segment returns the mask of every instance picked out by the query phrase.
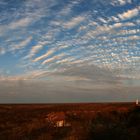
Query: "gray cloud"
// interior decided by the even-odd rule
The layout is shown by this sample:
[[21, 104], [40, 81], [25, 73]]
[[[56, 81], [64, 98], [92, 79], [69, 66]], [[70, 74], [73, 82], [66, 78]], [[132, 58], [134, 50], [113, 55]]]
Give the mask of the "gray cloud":
[[88, 80], [90, 80], [90, 82], [99, 83], [97, 84], [102, 83], [117, 83], [119, 82], [118, 79], [117, 79], [115, 74], [109, 70], [102, 68], [96, 67], [98, 66], [85, 64], [81, 66], [73, 65], [72, 66], [68, 68], [63, 71], [52, 73], [55, 75], [64, 76], [84, 78]]
[[0, 103], [46, 103], [67, 102], [105, 102], [112, 101], [110, 102], [117, 101], [133, 101], [137, 98], [140, 98], [139, 91], [140, 91], [140, 87], [134, 87], [128, 86], [130, 87], [118, 86], [111, 86], [106, 88], [100, 89], [102, 88], [89, 88], [83, 87], [81, 84], [81, 87], [76, 83], [56, 81], [57, 82], [43, 81], [5, 81], [1, 81], [0, 84]]

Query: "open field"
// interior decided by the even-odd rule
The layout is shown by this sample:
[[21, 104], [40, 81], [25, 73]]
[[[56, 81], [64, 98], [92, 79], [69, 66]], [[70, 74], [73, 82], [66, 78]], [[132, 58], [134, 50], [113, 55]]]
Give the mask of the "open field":
[[0, 104], [0, 140], [90, 140], [94, 139], [95, 140], [106, 139], [111, 140], [111, 139], [115, 140], [119, 139], [120, 140], [131, 140], [140, 139], [140, 111], [139, 107], [135, 107], [135, 103], [78, 103], [74, 104]]

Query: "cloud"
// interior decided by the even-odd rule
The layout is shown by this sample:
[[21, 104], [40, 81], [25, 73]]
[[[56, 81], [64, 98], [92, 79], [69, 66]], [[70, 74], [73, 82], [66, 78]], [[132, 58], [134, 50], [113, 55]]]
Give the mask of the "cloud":
[[[139, 10], [139, 6], [133, 9], [128, 9], [127, 4], [125, 8], [125, 12], [117, 14], [119, 12], [116, 8], [113, 13], [110, 3], [110, 1], [104, 2], [97, 0], [93, 2], [89, 2], [90, 4], [94, 4], [95, 6], [87, 4], [82, 12], [77, 9], [82, 7], [83, 2], [80, 0], [60, 3], [55, 1], [52, 2], [43, 0], [35, 2], [31, 0], [24, 3], [26, 5], [21, 5], [21, 8], [17, 9], [13, 16], [15, 18], [10, 18], [9, 14], [5, 21], [9, 19], [7, 25], [2, 24], [0, 28], [6, 27], [8, 32], [3, 37], [1, 40], [1, 48], [4, 48], [4, 50], [0, 49], [0, 52], [3, 53], [13, 50], [20, 50], [22, 51], [17, 51], [22, 67], [25, 71], [32, 71], [36, 70], [41, 69], [42, 71], [54, 70], [54, 69], [60, 71], [64, 69], [69, 69], [69, 67], [78, 66], [84, 65], [86, 62], [87, 70], [89, 64], [95, 66], [95, 65], [101, 68], [106, 68], [112, 71], [118, 67], [123, 70], [124, 67], [128, 67], [134, 64], [134, 60], [132, 56], [138, 56], [139, 48], [137, 47], [139, 44], [139, 29], [138, 27], [139, 19], [130, 21], [122, 21], [125, 19], [129, 19], [133, 17], [137, 16], [137, 10]], [[130, 5], [130, 0], [111, 0], [118, 6], [122, 6], [129, 3]], [[107, 5], [107, 9], [97, 8], [96, 5], [101, 5], [102, 2], [102, 6]], [[32, 35], [33, 41], [31, 44], [29, 39], [26, 40], [26, 37]], [[19, 53], [23, 51], [25, 55], [24, 59], [21, 58]], [[80, 77], [75, 75], [71, 79], [77, 79]], [[31, 46], [28, 48], [23, 48], [28, 45], [28, 40]], [[59, 53], [65, 53], [65, 56], [59, 56], [58, 57]], [[52, 6], [59, 6], [56, 9]], [[74, 28], [76, 30], [67, 30]], [[113, 74], [115, 75], [119, 74], [119, 72]], [[32, 43], [37, 45], [33, 46], [32, 47]], [[72, 76], [67, 76], [67, 79], [71, 77]], [[127, 54], [123, 53], [127, 50]], [[32, 78], [35, 76], [30, 76], [28, 77]], [[35, 75], [41, 75], [40, 73]], [[47, 52], [42, 52], [45, 50]], [[117, 8], [119, 7], [112, 7]]]
[[127, 4], [131, 4], [132, 2], [132, 0], [117, 0], [115, 1], [113, 0], [111, 4], [114, 6], [118, 5], [116, 6], [120, 5], [118, 6], [123, 6]]
[[129, 10], [123, 13], [118, 15], [118, 17], [122, 20], [126, 20], [134, 17], [138, 15], [139, 13], [139, 9], [138, 8], [134, 8], [134, 9]]
[[1, 47], [0, 48], [0, 55], [2, 55], [6, 53], [5, 49]]
[[[140, 96], [139, 94], [140, 88], [139, 86], [126, 86], [120, 85], [116, 86], [116, 84], [111, 86], [106, 85], [108, 84], [103, 85], [103, 84], [99, 85], [88, 82], [89, 81], [83, 78], [82, 77], [79, 81], [80, 77], [64, 77], [67, 79], [65, 80], [59, 77], [54, 79], [56, 80], [45, 81], [39, 80], [40, 81], [26, 80], [20, 80], [10, 81], [6, 80], [4, 81], [0, 81], [0, 103], [45, 103], [49, 103], [78, 102], [107, 102], [112, 101], [110, 102], [123, 101], [133, 101]], [[71, 81], [75, 81], [76, 82], [71, 82]], [[128, 81], [129, 83], [132, 81]], [[127, 82], [126, 80], [125, 83]]]
[[32, 57], [44, 47], [41, 45], [35, 45], [37, 46], [33, 46], [29, 54], [30, 59]]
[[57, 61], [56, 64], [67, 64], [74, 60], [76, 60], [72, 57], [67, 57], [67, 58], [60, 60]]
[[30, 43], [32, 39], [32, 36], [29, 36], [28, 38], [22, 41], [17, 45], [13, 46], [13, 48], [9, 49], [13, 51], [16, 50], [21, 49]]
[[120, 4], [121, 5], [125, 5], [126, 4], [126, 0], [119, 0]]
[[33, 21], [33, 19], [29, 17], [24, 17], [26, 18], [22, 18], [18, 20], [12, 21], [8, 24], [2, 25], [0, 25], [0, 28], [1, 36], [5, 34], [6, 33], [8, 33], [12, 31], [10, 30], [20, 29], [26, 27], [28, 27]]
[[117, 27], [118, 28], [126, 27], [137, 26], [132, 22], [128, 22], [122, 23], [124, 22], [117, 22], [119, 23], [109, 24], [99, 25], [94, 28], [94, 30], [88, 30], [84, 36], [83, 34], [83, 39], [87, 39], [88, 42], [90, 39], [94, 39], [96, 37], [103, 34], [108, 33], [108, 35], [106, 37], [110, 35], [110, 34], [114, 34], [115, 33], [116, 34], [120, 32], [120, 30], [116, 32]]
[[82, 16], [78, 16], [73, 18], [69, 21], [63, 24], [64, 29], [65, 28], [69, 28], [67, 29], [73, 28], [82, 22], [85, 21], [86, 17], [84, 15]]
[[108, 71], [103, 68], [100, 68], [96, 66], [92, 65], [87, 65], [83, 64], [82, 66], [78, 66], [73, 64], [72, 66], [66, 69], [61, 72], [61, 71], [57, 73], [57, 72], [53, 74], [56, 75], [54, 74], [61, 76], [69, 76], [73, 77], [77, 76], [83, 78], [88, 79], [93, 82], [96, 83], [100, 84], [101, 83], [115, 83], [117, 82], [116, 77], [117, 76], [113, 75], [114, 74]]
[[126, 27], [131, 26], [129, 27], [134, 26], [135, 26], [135, 24], [131, 22], [127, 22], [123, 23], [121, 22], [117, 22], [119, 23], [116, 23], [112, 25], [108, 26], [112, 28], [112, 29], [115, 28]]
[[59, 14], [63, 16], [69, 15], [71, 12], [73, 7], [77, 5], [82, 1], [80, 0], [76, 0], [78, 1], [71, 1], [70, 3], [63, 7]]
[[108, 19], [111, 21], [120, 22], [119, 18], [114, 16], [113, 16]]
[[137, 19], [136, 22], [138, 24], [140, 24], [140, 19]]
[[105, 18], [100, 17], [99, 20], [100, 21], [105, 24], [109, 23], [106, 21], [108, 20], [103, 19]]
[[47, 53], [44, 54], [34, 59], [33, 62], [36, 62], [46, 58], [55, 52], [55, 51], [54, 47], [53, 49], [48, 50]]
[[62, 54], [56, 55], [50, 58], [45, 60], [45, 61], [42, 62], [42, 65], [49, 63], [53, 61], [58, 60], [64, 56], [65, 54], [63, 52]]
[[139, 40], [140, 38], [140, 36], [138, 35], [132, 35], [134, 36], [130, 36], [129, 35], [128, 40], [134, 40], [132, 41], [136, 40]]
[[32, 18], [26, 17], [24, 18], [23, 18], [19, 20], [13, 22], [8, 25], [8, 28], [13, 29], [17, 29], [17, 28], [29, 26], [29, 24], [31, 24], [33, 20]]

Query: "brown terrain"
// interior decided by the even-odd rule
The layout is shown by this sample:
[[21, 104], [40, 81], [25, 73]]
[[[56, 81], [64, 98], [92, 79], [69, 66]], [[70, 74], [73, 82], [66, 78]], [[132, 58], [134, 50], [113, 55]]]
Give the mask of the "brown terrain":
[[110, 140], [131, 140], [140, 139], [140, 108], [133, 103], [77, 103], [73, 104], [0, 104], [0, 140], [103, 140], [105, 139]]

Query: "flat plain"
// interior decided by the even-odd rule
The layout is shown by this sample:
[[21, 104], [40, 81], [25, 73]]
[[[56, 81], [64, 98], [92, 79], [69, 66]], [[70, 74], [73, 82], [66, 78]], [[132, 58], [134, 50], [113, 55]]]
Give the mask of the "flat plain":
[[133, 103], [68, 103], [64, 104], [0, 104], [0, 140], [93, 140], [91, 139], [97, 140], [101, 140], [105, 139], [112, 140], [131, 140], [140, 139], [140, 108]]

